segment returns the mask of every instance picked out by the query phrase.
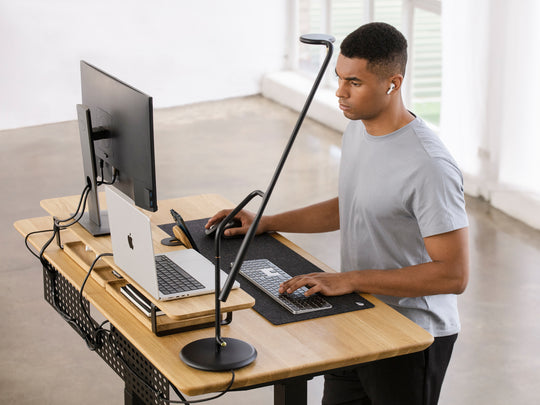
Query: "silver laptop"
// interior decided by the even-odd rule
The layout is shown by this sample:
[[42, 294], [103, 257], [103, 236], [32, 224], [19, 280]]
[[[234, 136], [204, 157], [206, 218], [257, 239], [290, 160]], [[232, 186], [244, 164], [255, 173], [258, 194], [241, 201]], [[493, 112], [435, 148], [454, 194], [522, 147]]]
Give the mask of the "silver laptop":
[[[150, 220], [144, 213], [134, 206], [130, 199], [114, 187], [106, 186], [106, 195], [110, 230], [114, 259], [115, 263], [131, 278], [157, 300], [166, 300], [204, 294], [213, 293], [215, 289], [215, 265], [194, 249], [182, 249], [164, 254], [155, 255], [153, 248], [152, 231]], [[174, 269], [172, 276], [162, 277], [161, 261], [176, 264], [181, 269]], [[172, 283], [181, 284], [172, 288], [166, 285], [168, 277]], [[227, 274], [221, 270], [221, 283], [224, 284]], [[190, 277], [195, 280], [187, 281], [183, 280]], [[239, 285], [236, 281], [234, 287], [236, 289]]]

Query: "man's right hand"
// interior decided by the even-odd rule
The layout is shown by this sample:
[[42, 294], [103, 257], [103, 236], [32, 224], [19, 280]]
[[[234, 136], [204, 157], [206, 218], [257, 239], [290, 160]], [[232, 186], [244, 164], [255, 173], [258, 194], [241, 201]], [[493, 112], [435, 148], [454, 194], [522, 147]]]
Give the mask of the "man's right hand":
[[[255, 217], [255, 214], [251, 212], [246, 210], [242, 210], [233, 218], [240, 223], [240, 226], [227, 229], [224, 231], [224, 235], [228, 237], [236, 236], [246, 234], [252, 223]], [[208, 229], [213, 225], [217, 225], [233, 210], [229, 209], [225, 209], [218, 212], [212, 217], [210, 218], [205, 226], [206, 229]], [[264, 233], [264, 228], [261, 226], [263, 221], [264, 217], [260, 220], [256, 234]]]

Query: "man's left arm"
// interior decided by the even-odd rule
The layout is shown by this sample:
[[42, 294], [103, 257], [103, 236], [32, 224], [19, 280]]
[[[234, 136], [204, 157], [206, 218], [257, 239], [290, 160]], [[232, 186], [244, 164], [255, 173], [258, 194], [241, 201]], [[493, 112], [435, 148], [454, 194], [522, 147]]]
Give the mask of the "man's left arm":
[[427, 263], [395, 269], [385, 270], [374, 269], [360, 270], [338, 273], [314, 273], [295, 277], [281, 285], [280, 292], [290, 293], [303, 286], [310, 287], [305, 295], [312, 295], [318, 292], [324, 295], [333, 296], [356, 292], [404, 297], [412, 297], [442, 294], [462, 294], [468, 284], [469, 270], [468, 227], [449, 232], [424, 238], [425, 247], [432, 261]]

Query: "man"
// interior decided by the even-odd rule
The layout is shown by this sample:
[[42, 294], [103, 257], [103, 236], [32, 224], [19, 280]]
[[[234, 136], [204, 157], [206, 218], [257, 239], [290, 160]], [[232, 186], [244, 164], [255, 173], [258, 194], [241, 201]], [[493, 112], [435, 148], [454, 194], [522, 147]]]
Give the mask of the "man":
[[[351, 120], [343, 137], [338, 197], [304, 208], [262, 218], [257, 232], [325, 232], [341, 229], [341, 273], [320, 273], [297, 276], [281, 285], [281, 292], [290, 293], [303, 286], [309, 286], [307, 294], [339, 295], [354, 292], [372, 293], [435, 336], [434, 344], [423, 352], [368, 363], [346, 371], [325, 376], [323, 404], [437, 404], [444, 376], [460, 326], [455, 295], [463, 292], [468, 282], [468, 221], [466, 216], [461, 174], [455, 162], [437, 137], [424, 122], [405, 109], [401, 94], [407, 56], [407, 42], [400, 32], [388, 24], [372, 23], [361, 27], [345, 38], [335, 67], [339, 85], [336, 95], [344, 115]], [[228, 234], [245, 233], [252, 222], [253, 213], [240, 212], [241, 227], [229, 229]], [[208, 227], [222, 219], [228, 211], [222, 211], [209, 220]]]

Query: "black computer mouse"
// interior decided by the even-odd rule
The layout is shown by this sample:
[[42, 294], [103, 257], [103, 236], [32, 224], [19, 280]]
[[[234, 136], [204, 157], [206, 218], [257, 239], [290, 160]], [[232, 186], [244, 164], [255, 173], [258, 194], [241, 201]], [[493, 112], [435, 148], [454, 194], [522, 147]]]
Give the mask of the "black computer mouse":
[[[208, 236], [215, 236], [217, 229], [221, 222], [217, 222], [219, 223], [214, 224], [210, 227], [206, 229], [205, 230], [205, 234]], [[231, 228], [239, 227], [241, 226], [241, 222], [240, 221], [236, 219], [232, 219], [232, 220], [228, 222], [225, 226], [224, 230]], [[241, 236], [243, 235], [237, 235], [231, 236], [223, 235], [224, 238], [232, 238]]]

